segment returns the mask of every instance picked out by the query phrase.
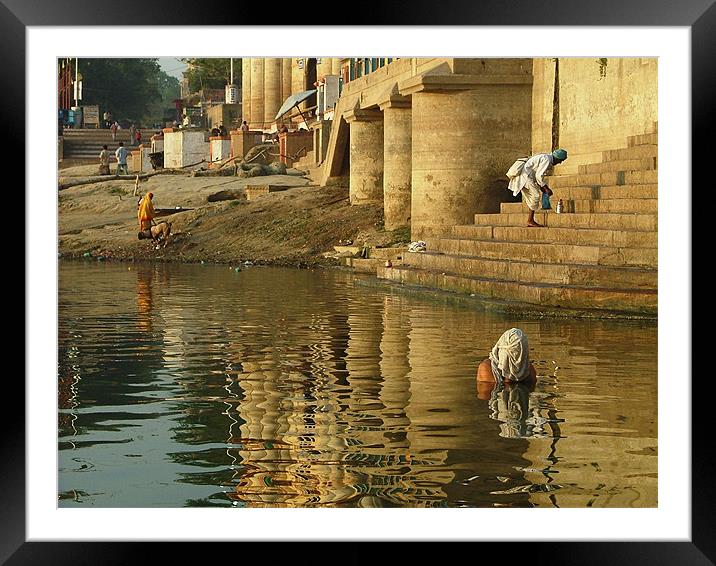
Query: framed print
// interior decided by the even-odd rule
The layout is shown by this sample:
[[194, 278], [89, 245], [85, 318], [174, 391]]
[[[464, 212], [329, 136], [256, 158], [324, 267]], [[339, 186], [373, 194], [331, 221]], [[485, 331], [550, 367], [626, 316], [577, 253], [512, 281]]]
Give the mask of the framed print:
[[1, 557], [4, 564], [65, 563], [121, 564], [137, 558], [183, 561], [185, 542], [490, 542], [508, 545], [511, 558], [553, 563], [715, 563], [713, 536], [714, 468], [708, 456], [708, 378], [692, 377], [692, 177], [705, 161], [712, 116], [714, 7], [710, 1], [550, 5], [538, 10], [527, 2], [473, 6], [456, 2], [358, 10], [345, 6], [269, 25], [241, 9], [158, 2], [102, 6], [8, 1], [1, 7], [6, 66], [7, 167], [26, 170], [26, 388], [11, 380], [9, 399], [24, 399], [4, 439]]

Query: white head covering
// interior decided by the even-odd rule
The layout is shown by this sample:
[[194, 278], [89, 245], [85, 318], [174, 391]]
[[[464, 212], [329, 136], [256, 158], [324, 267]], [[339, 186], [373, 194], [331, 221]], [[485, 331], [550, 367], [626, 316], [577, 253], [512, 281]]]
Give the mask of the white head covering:
[[489, 355], [493, 372], [498, 383], [504, 380], [515, 381], [520, 381], [526, 379], [529, 375], [529, 350], [527, 337], [520, 329], [512, 328], [503, 333]]

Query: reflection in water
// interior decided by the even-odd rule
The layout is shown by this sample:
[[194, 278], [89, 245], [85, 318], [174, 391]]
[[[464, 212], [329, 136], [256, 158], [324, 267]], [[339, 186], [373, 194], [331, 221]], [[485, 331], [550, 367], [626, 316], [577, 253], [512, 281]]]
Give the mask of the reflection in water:
[[[605, 321], [523, 320], [361, 285], [349, 273], [258, 268], [237, 272], [219, 266], [133, 265], [60, 264], [59, 325], [59, 497], [61, 506], [177, 507], [190, 506], [313, 507], [656, 506], [656, 326]], [[530, 355], [540, 376], [536, 385], [478, 383], [475, 396], [475, 369], [493, 345], [494, 337], [515, 325], [530, 335]]]
[[487, 382], [478, 382], [478, 398], [484, 399], [487, 394], [489, 411], [489, 417], [501, 422], [499, 435], [506, 438], [522, 438], [547, 435], [542, 426], [547, 420], [539, 416], [539, 406], [536, 399], [529, 394], [535, 390], [534, 383], [509, 382], [500, 384]]

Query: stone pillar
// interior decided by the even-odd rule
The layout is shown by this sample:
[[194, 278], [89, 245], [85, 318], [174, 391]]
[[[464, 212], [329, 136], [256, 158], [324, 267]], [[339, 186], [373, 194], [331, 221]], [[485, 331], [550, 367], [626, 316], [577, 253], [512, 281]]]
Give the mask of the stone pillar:
[[247, 123], [251, 123], [251, 58], [242, 58], [242, 114], [241, 121], [247, 121]]
[[[292, 79], [291, 58], [282, 58], [282, 85], [281, 106], [285, 101], [292, 93]], [[281, 124], [288, 123], [284, 116], [280, 121]]]
[[350, 140], [349, 144], [350, 158], [350, 170], [349, 193], [351, 204], [383, 203], [383, 126], [382, 113], [378, 110], [361, 110], [357, 109], [346, 113], [344, 117], [350, 128]]
[[531, 130], [531, 75], [503, 75], [494, 77], [483, 75], [449, 75], [438, 77], [428, 75], [409, 78], [400, 83], [400, 94], [412, 94], [412, 159], [411, 236], [413, 240], [443, 235], [454, 225], [474, 224], [474, 214], [498, 212], [500, 202], [506, 200], [505, 172], [516, 158], [529, 153]]
[[319, 80], [326, 75], [330, 75], [332, 70], [332, 58], [320, 58], [320, 63], [317, 62], [317, 79]]
[[262, 130], [264, 126], [264, 58], [251, 58], [251, 118], [249, 122], [250, 129], [257, 129]]
[[281, 75], [282, 65], [281, 59], [277, 58], [264, 58], [264, 115], [263, 120], [265, 128], [270, 128], [275, 120], [275, 117], [282, 103], [281, 97], [282, 81]]
[[412, 143], [411, 138], [412, 130], [410, 101], [406, 98], [392, 97], [379, 106], [384, 113], [384, 175], [383, 179], [384, 197], [384, 215], [385, 229], [390, 230], [409, 225], [411, 216], [411, 151]]

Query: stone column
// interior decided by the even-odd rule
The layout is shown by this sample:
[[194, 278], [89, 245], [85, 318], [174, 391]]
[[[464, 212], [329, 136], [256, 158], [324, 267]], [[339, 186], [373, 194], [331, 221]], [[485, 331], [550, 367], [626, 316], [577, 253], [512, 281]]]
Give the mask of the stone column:
[[242, 58], [242, 113], [241, 122], [246, 121], [250, 124], [251, 120], [251, 58]]
[[281, 97], [282, 81], [281, 75], [282, 65], [281, 59], [277, 58], [264, 58], [264, 115], [263, 120], [265, 128], [270, 128], [275, 120], [275, 117], [282, 103]]
[[332, 65], [332, 58], [320, 58], [320, 63], [317, 62], [317, 79], [320, 80], [322, 76], [331, 75]]
[[383, 179], [384, 197], [384, 215], [385, 229], [390, 230], [409, 225], [411, 216], [411, 151], [412, 143], [411, 139], [412, 129], [410, 99], [402, 97], [392, 97], [379, 106], [384, 114], [384, 175]]
[[[282, 58], [282, 87], [281, 106], [285, 101], [292, 93], [292, 79], [291, 58]], [[284, 116], [281, 120], [282, 124], [287, 122]]]
[[516, 158], [529, 153], [531, 118], [531, 75], [462, 75], [426, 76], [408, 78], [400, 84], [400, 94], [412, 94], [412, 161], [411, 236], [413, 240], [443, 235], [454, 225], [474, 224], [475, 213], [499, 212], [499, 203], [505, 199], [505, 172]]
[[264, 58], [251, 58], [251, 118], [249, 122], [250, 128], [262, 130], [264, 126]]
[[350, 128], [350, 140], [349, 144], [350, 158], [350, 170], [349, 195], [351, 204], [383, 203], [383, 126], [382, 113], [378, 110], [361, 110], [357, 109], [346, 113], [344, 117]]

